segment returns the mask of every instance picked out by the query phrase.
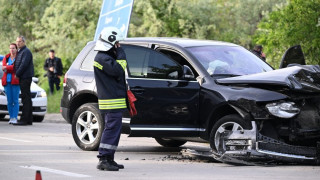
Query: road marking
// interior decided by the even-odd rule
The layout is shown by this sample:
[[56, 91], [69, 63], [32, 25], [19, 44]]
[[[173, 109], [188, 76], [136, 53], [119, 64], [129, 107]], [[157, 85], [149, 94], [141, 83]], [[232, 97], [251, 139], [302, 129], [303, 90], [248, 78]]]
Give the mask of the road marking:
[[33, 142], [31, 141], [26, 140], [16, 139], [10, 138], [0, 137], [0, 139], [11, 140], [12, 141], [25, 142]]
[[91, 177], [91, 176], [80, 174], [64, 171], [53, 169], [43, 167], [35, 166], [19, 166], [22, 168], [37, 170], [43, 171], [44, 172], [48, 172], [62, 175], [74, 177], [84, 178]]

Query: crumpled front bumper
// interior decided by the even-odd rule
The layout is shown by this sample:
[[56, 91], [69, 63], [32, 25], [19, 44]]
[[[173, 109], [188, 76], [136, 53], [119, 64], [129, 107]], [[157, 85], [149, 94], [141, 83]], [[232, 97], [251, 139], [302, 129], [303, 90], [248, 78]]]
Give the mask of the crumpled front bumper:
[[[272, 160], [277, 161], [293, 163], [312, 164], [320, 165], [320, 142], [317, 143], [317, 147], [293, 146], [262, 135], [257, 131], [256, 123], [252, 121], [252, 130], [235, 131], [228, 135], [224, 137], [225, 142], [225, 146], [231, 148], [225, 148], [228, 150], [219, 150], [218, 148], [218, 153], [213, 153], [213, 155], [216, 160], [228, 163], [243, 164], [251, 165], [255, 164], [254, 162], [268, 161]], [[244, 148], [234, 148], [236, 146], [240, 146]]]

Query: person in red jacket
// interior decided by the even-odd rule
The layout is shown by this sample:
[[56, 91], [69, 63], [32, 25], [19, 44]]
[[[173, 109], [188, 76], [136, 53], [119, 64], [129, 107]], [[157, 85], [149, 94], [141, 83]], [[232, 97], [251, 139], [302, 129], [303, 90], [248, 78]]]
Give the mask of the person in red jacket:
[[7, 95], [7, 106], [10, 117], [9, 124], [12, 124], [17, 123], [17, 119], [19, 110], [19, 94], [20, 90], [19, 81], [20, 80], [15, 77], [15, 72], [14, 68], [15, 60], [17, 53], [17, 46], [15, 43], [11, 43], [10, 46], [10, 53], [5, 56], [2, 62], [2, 69], [4, 73], [2, 79], [2, 85], [4, 86], [6, 97]]

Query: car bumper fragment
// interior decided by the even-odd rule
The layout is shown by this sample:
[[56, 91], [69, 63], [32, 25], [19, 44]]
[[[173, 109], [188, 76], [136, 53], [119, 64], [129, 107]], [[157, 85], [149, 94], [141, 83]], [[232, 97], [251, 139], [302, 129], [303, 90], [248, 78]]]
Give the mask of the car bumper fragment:
[[[290, 163], [313, 164], [320, 164], [320, 142], [317, 143], [317, 147], [313, 147], [297, 146], [287, 144], [273, 139], [262, 135], [257, 132], [257, 128], [254, 121], [252, 124], [252, 130], [245, 130], [242, 132], [234, 132], [225, 136], [226, 144], [229, 148], [224, 152], [218, 151], [218, 153], [213, 153], [213, 156], [216, 160], [227, 163], [251, 165], [256, 165], [260, 162], [277, 161]], [[239, 148], [240, 145], [244, 148]]]

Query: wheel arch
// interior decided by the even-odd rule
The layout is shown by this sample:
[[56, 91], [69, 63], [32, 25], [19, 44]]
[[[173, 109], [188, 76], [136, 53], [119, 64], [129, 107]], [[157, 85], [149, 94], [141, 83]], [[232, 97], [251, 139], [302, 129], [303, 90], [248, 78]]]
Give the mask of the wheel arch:
[[209, 140], [210, 136], [211, 130], [214, 124], [220, 119], [225, 116], [234, 114], [237, 115], [241, 116], [245, 121], [251, 121], [252, 119], [251, 115], [247, 112], [238, 107], [229, 104], [225, 104], [217, 108], [213, 111], [211, 113], [207, 120], [207, 124], [205, 134], [205, 139]]
[[89, 103], [98, 103], [98, 98], [96, 94], [91, 91], [84, 91], [74, 96], [71, 101], [70, 105], [69, 116], [70, 122], [72, 125], [72, 120], [75, 113], [78, 108], [84, 104]]

